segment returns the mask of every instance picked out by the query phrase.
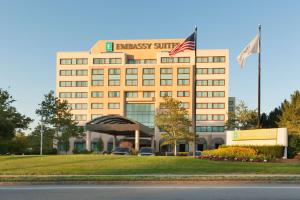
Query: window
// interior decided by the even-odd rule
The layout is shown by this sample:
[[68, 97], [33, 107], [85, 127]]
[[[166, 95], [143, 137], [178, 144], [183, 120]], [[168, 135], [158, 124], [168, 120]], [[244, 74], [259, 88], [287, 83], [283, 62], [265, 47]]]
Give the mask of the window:
[[195, 81], [197, 82], [197, 85], [202, 86], [224, 86], [225, 84], [225, 80], [223, 79], [219, 79], [221, 80], [199, 80]]
[[143, 91], [143, 96], [144, 98], [148, 98], [155, 97], [155, 92], [153, 91], [145, 91], [144, 93]]
[[154, 59], [128, 59], [127, 62], [127, 64], [156, 64], [156, 60]]
[[60, 81], [59, 85], [61, 86], [59, 87], [86, 87], [88, 86], [88, 82], [86, 81]]
[[178, 91], [177, 93], [177, 97], [189, 97], [189, 91]]
[[137, 86], [138, 84], [138, 69], [136, 68], [127, 68], [126, 71], [126, 83], [125, 81], [126, 86]]
[[190, 57], [162, 57], [161, 59], [161, 63], [189, 63], [190, 61]]
[[104, 82], [104, 69], [92, 69], [92, 86], [103, 86]]
[[161, 91], [160, 93], [160, 97], [172, 97], [172, 92], [170, 91]]
[[76, 93], [72, 93], [72, 97], [75, 98], [87, 98], [88, 97], [88, 93], [86, 92], [74, 92]]
[[225, 92], [223, 91], [197, 91], [196, 94], [197, 97], [205, 97], [203, 98], [208, 97], [223, 97], [225, 96]]
[[94, 98], [103, 98], [103, 92], [101, 91], [92, 91], [91, 93], [91, 97]]
[[83, 114], [76, 114], [75, 116], [75, 120], [78, 121], [86, 121], [87, 119], [87, 115]]
[[120, 74], [121, 70], [119, 69], [109, 69], [109, 80], [108, 85], [111, 86], [119, 86], [120, 84]]
[[109, 91], [108, 93], [108, 97], [113, 98], [121, 97], [120, 96], [120, 92], [118, 91]]
[[197, 126], [196, 128], [196, 132], [224, 132], [224, 126]]
[[189, 107], [189, 103], [187, 102], [182, 102], [180, 105], [181, 109], [182, 108], [188, 109]]
[[137, 98], [138, 96], [138, 92], [134, 92], [130, 91], [132, 92], [126, 92], [125, 94], [127, 99], [128, 98]]
[[196, 105], [197, 109], [223, 109], [225, 108], [225, 104], [223, 103], [197, 103]]
[[83, 65], [88, 64], [88, 59], [86, 58], [69, 58], [65, 59], [60, 59], [60, 64], [63, 65]]
[[172, 68], [161, 68], [160, 71], [160, 85], [172, 85]]
[[223, 121], [225, 120], [225, 116], [222, 114], [197, 114], [196, 116], [196, 120], [199, 121]]
[[197, 74], [225, 74], [225, 68], [197, 68], [196, 71]]
[[225, 62], [225, 56], [212, 56], [208, 57], [197, 57], [197, 63], [220, 63]]
[[104, 115], [100, 114], [92, 114], [91, 117], [92, 120], [98, 118], [98, 117], [102, 117]]
[[94, 58], [93, 60], [93, 64], [120, 64], [122, 63], [122, 59], [120, 58]]
[[89, 106], [85, 103], [72, 103], [74, 104], [70, 104], [71, 109], [74, 110], [86, 110], [88, 107]]
[[59, 95], [60, 98], [72, 98], [72, 93], [70, 92], [60, 92]]
[[153, 68], [143, 68], [143, 86], [154, 86], [155, 84], [155, 69]]
[[101, 103], [92, 103], [91, 105], [91, 109], [103, 109], [103, 104]]
[[108, 109], [119, 109], [120, 107], [120, 103], [108, 103]]
[[190, 73], [190, 69], [188, 68], [178, 68], [177, 73], [177, 85], [189, 85]]

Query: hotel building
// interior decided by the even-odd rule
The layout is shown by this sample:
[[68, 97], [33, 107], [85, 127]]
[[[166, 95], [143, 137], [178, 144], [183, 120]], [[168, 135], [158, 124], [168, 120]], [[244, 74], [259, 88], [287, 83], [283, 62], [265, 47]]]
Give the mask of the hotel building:
[[[157, 151], [165, 151], [172, 150], [168, 147], [161, 147], [160, 130], [154, 125], [154, 117], [159, 108], [164, 96], [176, 98], [182, 102], [181, 106], [187, 109], [191, 119], [192, 109], [192, 72], [194, 61], [194, 51], [181, 52], [170, 58], [168, 52], [185, 39], [153, 39], [149, 40], [100, 40], [87, 52], [58, 52], [56, 60], [56, 95], [61, 99], [68, 101], [76, 120], [83, 126], [89, 121], [99, 117], [113, 114], [120, 115], [154, 129], [154, 138], [153, 145]], [[196, 129], [199, 136], [197, 140], [197, 151], [209, 148], [214, 148], [225, 142], [224, 124], [227, 119], [228, 107], [228, 99], [229, 49], [223, 49], [205, 50], [197, 49], [196, 81], [197, 85], [196, 90]], [[104, 150], [112, 150], [112, 136], [104, 134], [92, 133], [88, 142], [98, 141], [101, 136], [103, 142]], [[88, 144], [86, 139], [73, 138], [70, 142], [70, 154], [73, 149], [89, 147], [93, 150], [97, 150], [94, 144]], [[178, 143], [178, 151], [192, 151], [192, 144]], [[145, 146], [149, 144], [146, 140], [139, 145]], [[126, 139], [125, 136], [118, 139]]]

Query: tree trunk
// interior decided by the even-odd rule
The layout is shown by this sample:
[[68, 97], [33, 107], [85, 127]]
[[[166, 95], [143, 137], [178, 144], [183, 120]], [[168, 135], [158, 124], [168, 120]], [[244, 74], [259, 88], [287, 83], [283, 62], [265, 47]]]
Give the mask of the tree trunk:
[[174, 156], [177, 156], [177, 143], [175, 139], [174, 144]]

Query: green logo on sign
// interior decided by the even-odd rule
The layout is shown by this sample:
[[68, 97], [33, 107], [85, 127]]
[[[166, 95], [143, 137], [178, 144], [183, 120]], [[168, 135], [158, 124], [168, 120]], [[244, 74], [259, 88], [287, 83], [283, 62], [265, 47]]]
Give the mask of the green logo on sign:
[[106, 52], [112, 52], [113, 50], [113, 42], [106, 42]]

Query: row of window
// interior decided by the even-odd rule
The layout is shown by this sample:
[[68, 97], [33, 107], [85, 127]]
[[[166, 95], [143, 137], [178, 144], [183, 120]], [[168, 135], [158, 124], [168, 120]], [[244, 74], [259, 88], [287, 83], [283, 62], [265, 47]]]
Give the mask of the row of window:
[[88, 64], [88, 59], [86, 58], [63, 58], [65, 59], [60, 59], [60, 64], [63, 65], [84, 65]]
[[86, 87], [88, 86], [88, 82], [86, 81], [60, 81], [59, 84], [60, 87]]
[[[60, 59], [60, 64], [63, 65], [81, 65], [88, 64], [88, 59], [86, 58], [62, 58], [64, 59]], [[221, 63], [226, 61], [225, 56], [210, 56], [208, 57], [197, 57], [197, 62], [200, 63]], [[190, 63], [190, 57], [161, 57], [161, 63]], [[93, 64], [120, 64], [122, 63], [122, 59], [120, 58], [94, 58], [93, 60]], [[129, 64], [155, 64], [157, 60], [153, 59], [128, 59], [127, 62]]]
[[223, 79], [218, 80], [214, 80], [210, 79], [211, 80], [197, 80], [196, 83], [198, 86], [224, 86], [225, 84], [225, 80]]
[[88, 70], [60, 70], [60, 76], [87, 76], [88, 74]]
[[196, 132], [224, 132], [224, 126], [197, 126], [196, 128]]
[[[88, 98], [88, 93], [86, 92], [60, 92], [59, 95], [60, 98]], [[224, 97], [226, 92], [222, 91], [207, 91], [201, 92], [197, 91], [197, 97]], [[196, 108], [203, 109], [222, 109], [226, 106], [225, 105], [224, 103], [198, 103]], [[91, 97], [94, 98], [103, 98], [104, 96], [104, 92], [102, 91], [92, 91], [91, 93]], [[131, 92], [125, 92], [126, 99], [127, 98], [137, 98], [138, 96], [138, 92], [134, 91], [129, 91]], [[155, 92], [153, 91], [144, 91], [143, 93], [143, 97], [146, 98], [155, 97]], [[177, 97], [189, 97], [190, 93], [189, 91], [177, 91]], [[108, 93], [108, 97], [112, 97], [117, 98], [115, 97], [120, 97], [120, 91], [109, 91]], [[160, 91], [160, 97], [172, 97], [172, 91]]]
[[221, 114], [197, 114], [196, 116], [196, 120], [199, 121], [224, 121], [225, 119], [225, 115]]
[[225, 107], [225, 103], [197, 103], [196, 106], [197, 109], [224, 109]]

